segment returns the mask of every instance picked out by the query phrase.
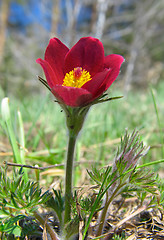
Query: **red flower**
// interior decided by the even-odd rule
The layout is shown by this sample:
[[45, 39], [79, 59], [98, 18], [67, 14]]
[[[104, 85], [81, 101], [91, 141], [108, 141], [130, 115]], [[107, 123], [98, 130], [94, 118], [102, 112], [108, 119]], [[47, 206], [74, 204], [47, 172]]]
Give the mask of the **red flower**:
[[121, 64], [125, 60], [122, 56], [114, 54], [109, 55], [105, 57], [104, 54], [104, 49], [102, 43], [97, 39], [90, 37], [84, 37], [79, 40], [70, 50], [57, 38], [52, 38], [49, 43], [45, 52], [45, 56], [44, 60], [40, 59], [40, 58], [35, 61], [42, 66], [44, 71], [48, 84], [52, 92], [58, 101], [66, 105], [73, 107], [77, 107], [84, 106], [90, 103], [94, 100], [101, 96], [110, 86], [115, 80], [119, 74]]

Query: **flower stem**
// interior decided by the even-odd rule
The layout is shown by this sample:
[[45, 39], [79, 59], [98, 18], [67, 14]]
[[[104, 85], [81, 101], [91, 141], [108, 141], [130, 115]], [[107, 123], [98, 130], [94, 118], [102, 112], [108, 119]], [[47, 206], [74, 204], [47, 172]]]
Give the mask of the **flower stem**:
[[74, 153], [76, 141], [76, 136], [75, 136], [71, 134], [70, 133], [69, 138], [67, 154], [66, 168], [65, 181], [65, 211], [64, 222], [65, 224], [69, 222], [71, 218], [71, 207], [72, 189], [72, 179], [73, 173], [72, 175], [73, 167], [73, 163]]

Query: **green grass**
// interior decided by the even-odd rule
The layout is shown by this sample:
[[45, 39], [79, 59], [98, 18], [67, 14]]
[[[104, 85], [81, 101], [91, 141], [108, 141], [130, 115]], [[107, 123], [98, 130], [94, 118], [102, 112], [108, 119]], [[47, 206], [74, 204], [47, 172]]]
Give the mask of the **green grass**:
[[[162, 147], [161, 133], [164, 126], [163, 120], [164, 112], [164, 103], [163, 99], [164, 85], [162, 82], [153, 91], [156, 104], [156, 108], [154, 108], [154, 101], [150, 89], [143, 91], [137, 91], [129, 92], [128, 96], [121, 99], [97, 105], [92, 108], [88, 115], [83, 129], [78, 140], [78, 148], [77, 157], [78, 161], [89, 161], [85, 166], [87, 167], [94, 163], [102, 165], [110, 163], [117, 148], [120, 136], [124, 134], [126, 127], [131, 132], [135, 128], [139, 131], [144, 144], [152, 146], [144, 161], [146, 162], [158, 160], [162, 158], [161, 146]], [[67, 134], [65, 124], [65, 117], [58, 104], [54, 102], [54, 98], [50, 95], [44, 96], [34, 95], [25, 98], [21, 100], [21, 101], [10, 96], [10, 103], [12, 122], [16, 138], [19, 139], [18, 135], [19, 129], [19, 123], [16, 115], [19, 107], [20, 113], [21, 111], [24, 127], [26, 147], [29, 153], [25, 157], [27, 162], [33, 165], [35, 163], [42, 165], [60, 163], [64, 163], [66, 146], [67, 144]], [[117, 83], [110, 89], [109, 96], [118, 96], [123, 95], [121, 89], [118, 90]], [[9, 145], [4, 129], [0, 128], [0, 142], [6, 141]], [[161, 166], [155, 166], [155, 170], [161, 169], [163, 167]], [[157, 120], [157, 112], [160, 123], [161, 130], [159, 128], [159, 123]], [[45, 149], [48, 154], [42, 154]], [[1, 92], [1, 100], [3, 96]]]

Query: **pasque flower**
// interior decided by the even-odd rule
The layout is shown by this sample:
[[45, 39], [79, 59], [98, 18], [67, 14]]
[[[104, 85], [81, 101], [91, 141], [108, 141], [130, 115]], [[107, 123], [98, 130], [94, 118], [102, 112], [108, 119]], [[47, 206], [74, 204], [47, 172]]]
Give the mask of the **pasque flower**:
[[90, 37], [83, 37], [69, 50], [58, 38], [52, 38], [49, 43], [45, 52], [44, 60], [40, 58], [36, 60], [43, 68], [47, 81], [39, 77], [39, 79], [54, 95], [66, 114], [66, 123], [68, 130], [68, 135], [69, 137], [66, 164], [65, 183], [65, 203], [64, 222], [66, 226], [71, 219], [71, 205], [70, 200], [72, 197], [72, 183], [73, 171], [74, 153], [77, 137], [82, 128], [87, 113], [92, 105], [105, 101], [113, 100], [113, 98], [103, 98], [106, 96], [105, 92], [115, 80], [119, 74], [121, 65], [124, 60], [122, 56], [114, 54], [109, 55], [105, 57], [104, 54], [104, 49], [102, 44], [98, 39]]
[[57, 38], [52, 38], [49, 43], [45, 52], [44, 60], [39, 58], [35, 61], [42, 66], [49, 86], [53, 94], [60, 103], [68, 106], [75, 107], [80, 107], [85, 106], [91, 103], [98, 98], [102, 96], [104, 92], [108, 89], [115, 80], [119, 74], [121, 65], [125, 59], [121, 56], [116, 54], [112, 54], [107, 56], [104, 55], [104, 49], [102, 43], [98, 39], [89, 37], [82, 38], [70, 49], [66, 46]]

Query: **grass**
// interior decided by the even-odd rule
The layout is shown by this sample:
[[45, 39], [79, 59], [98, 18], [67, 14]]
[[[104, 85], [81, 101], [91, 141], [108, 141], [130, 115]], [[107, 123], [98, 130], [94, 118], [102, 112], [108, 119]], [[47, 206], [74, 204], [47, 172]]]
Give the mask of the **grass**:
[[[151, 148], [144, 161], [147, 162], [158, 160], [162, 158], [162, 142], [161, 136], [164, 125], [162, 121], [164, 113], [164, 104], [163, 99], [164, 83], [161, 82], [153, 91], [153, 99], [151, 90], [129, 92], [128, 96], [121, 99], [94, 106], [90, 111], [87, 117], [84, 128], [78, 140], [77, 160], [85, 162], [85, 166], [89, 168], [92, 163], [102, 165], [110, 163], [120, 140], [120, 136], [124, 134], [126, 127], [131, 131], [135, 128], [139, 131], [143, 141], [146, 145], [150, 145]], [[19, 131], [19, 122], [16, 113], [19, 107], [22, 116], [24, 127], [26, 145], [24, 147], [28, 150], [28, 154], [26, 154], [26, 162], [32, 165], [36, 164], [43, 165], [47, 164], [64, 163], [67, 140], [65, 124], [65, 117], [58, 104], [54, 102], [54, 97], [50, 95], [44, 96], [37, 95], [26, 97], [21, 101], [10, 96], [10, 106], [13, 126], [16, 138], [19, 139], [18, 135]], [[5, 151], [9, 151], [9, 142], [3, 127], [0, 130], [0, 142], [5, 143]], [[110, 90], [110, 96], [118, 96], [122, 95], [120, 88], [118, 91], [116, 83]], [[154, 166], [156, 171], [163, 168], [161, 165]], [[4, 161], [4, 156], [0, 157]], [[154, 100], [156, 105], [154, 109]], [[1, 92], [1, 100], [3, 96]], [[159, 127], [159, 120], [160, 122], [160, 130]]]

